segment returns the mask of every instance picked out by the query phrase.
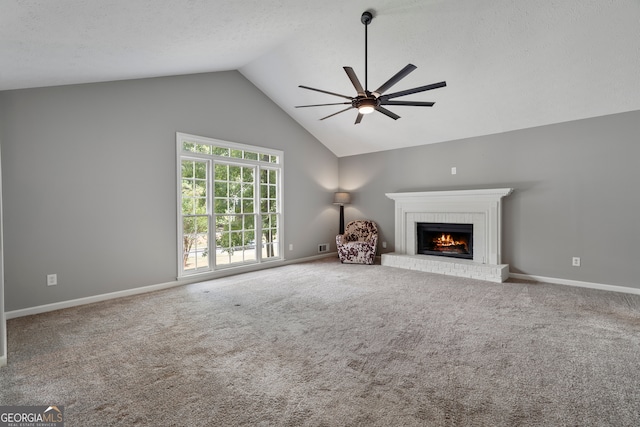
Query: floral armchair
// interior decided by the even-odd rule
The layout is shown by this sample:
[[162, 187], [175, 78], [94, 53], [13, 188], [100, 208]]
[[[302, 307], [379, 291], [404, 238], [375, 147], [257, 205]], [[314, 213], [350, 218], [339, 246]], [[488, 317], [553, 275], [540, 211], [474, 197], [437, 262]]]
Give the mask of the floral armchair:
[[345, 228], [345, 232], [336, 236], [336, 243], [338, 253], [341, 263], [373, 264], [377, 247], [378, 233], [377, 226], [375, 222], [368, 220], [356, 220], [348, 223]]

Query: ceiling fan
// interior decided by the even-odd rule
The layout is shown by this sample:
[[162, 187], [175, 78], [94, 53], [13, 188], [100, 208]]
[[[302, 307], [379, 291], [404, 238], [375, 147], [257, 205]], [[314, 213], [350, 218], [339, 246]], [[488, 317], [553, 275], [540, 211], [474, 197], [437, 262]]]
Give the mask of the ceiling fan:
[[364, 115], [377, 111], [395, 120], [401, 117], [382, 106], [420, 106], [429, 107], [433, 106], [435, 102], [409, 101], [395, 101], [391, 99], [447, 86], [445, 81], [383, 95], [386, 91], [418, 67], [410, 63], [397, 73], [373, 92], [368, 90], [367, 45], [368, 34], [367, 29], [373, 18], [372, 12], [366, 11], [361, 15], [361, 21], [365, 26], [365, 84], [364, 89], [352, 68], [347, 66], [343, 67], [357, 92], [355, 97], [348, 96], [302, 85], [298, 87], [340, 97], [350, 100], [346, 102], [296, 106], [296, 108], [338, 105], [351, 105], [344, 109], [319, 119], [323, 120], [352, 109], [358, 109], [358, 114], [354, 123], [359, 125]]

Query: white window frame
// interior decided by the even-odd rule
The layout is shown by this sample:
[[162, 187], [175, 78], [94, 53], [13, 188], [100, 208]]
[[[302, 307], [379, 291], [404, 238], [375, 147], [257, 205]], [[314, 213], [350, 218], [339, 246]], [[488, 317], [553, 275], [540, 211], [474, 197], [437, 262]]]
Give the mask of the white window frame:
[[[284, 153], [278, 150], [221, 140], [184, 133], [177, 131], [176, 136], [177, 230], [177, 252], [178, 278], [190, 277], [233, 268], [241, 269], [260, 264], [284, 261], [284, 233], [283, 197]], [[215, 165], [221, 163], [236, 166], [250, 167], [254, 169], [254, 198], [255, 232], [256, 236], [262, 236], [262, 216], [260, 200], [260, 170], [277, 170], [279, 178], [277, 184], [277, 229], [278, 235], [277, 256], [262, 259], [262, 245], [256, 242], [256, 260], [217, 265], [216, 258], [215, 216], [213, 203], [215, 191]], [[208, 225], [209, 263], [208, 267], [185, 270], [183, 259], [183, 225], [182, 202], [182, 160], [191, 160], [207, 162], [207, 184], [209, 192], [207, 203]], [[274, 163], [257, 160], [198, 153], [183, 150], [184, 143], [202, 144], [255, 153], [277, 157], [278, 162]]]

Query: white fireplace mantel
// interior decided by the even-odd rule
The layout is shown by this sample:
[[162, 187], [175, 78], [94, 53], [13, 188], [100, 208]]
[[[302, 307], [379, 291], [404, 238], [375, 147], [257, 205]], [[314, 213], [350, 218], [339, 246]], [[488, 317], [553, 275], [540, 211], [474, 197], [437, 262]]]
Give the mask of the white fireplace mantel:
[[473, 263], [496, 265], [501, 264], [501, 244], [502, 222], [501, 214], [502, 210], [501, 203], [502, 198], [512, 193], [513, 188], [418, 192], [396, 193], [389, 193], [385, 195], [395, 201], [395, 254], [416, 255], [416, 226], [417, 222], [469, 223], [474, 225]]

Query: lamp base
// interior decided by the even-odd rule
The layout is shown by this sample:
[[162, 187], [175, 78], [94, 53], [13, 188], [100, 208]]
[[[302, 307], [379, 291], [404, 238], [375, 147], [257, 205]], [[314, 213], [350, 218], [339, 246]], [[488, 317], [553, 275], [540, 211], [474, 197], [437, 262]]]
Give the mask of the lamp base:
[[344, 234], [344, 206], [342, 205], [340, 205], [340, 215], [339, 230], [339, 234]]

